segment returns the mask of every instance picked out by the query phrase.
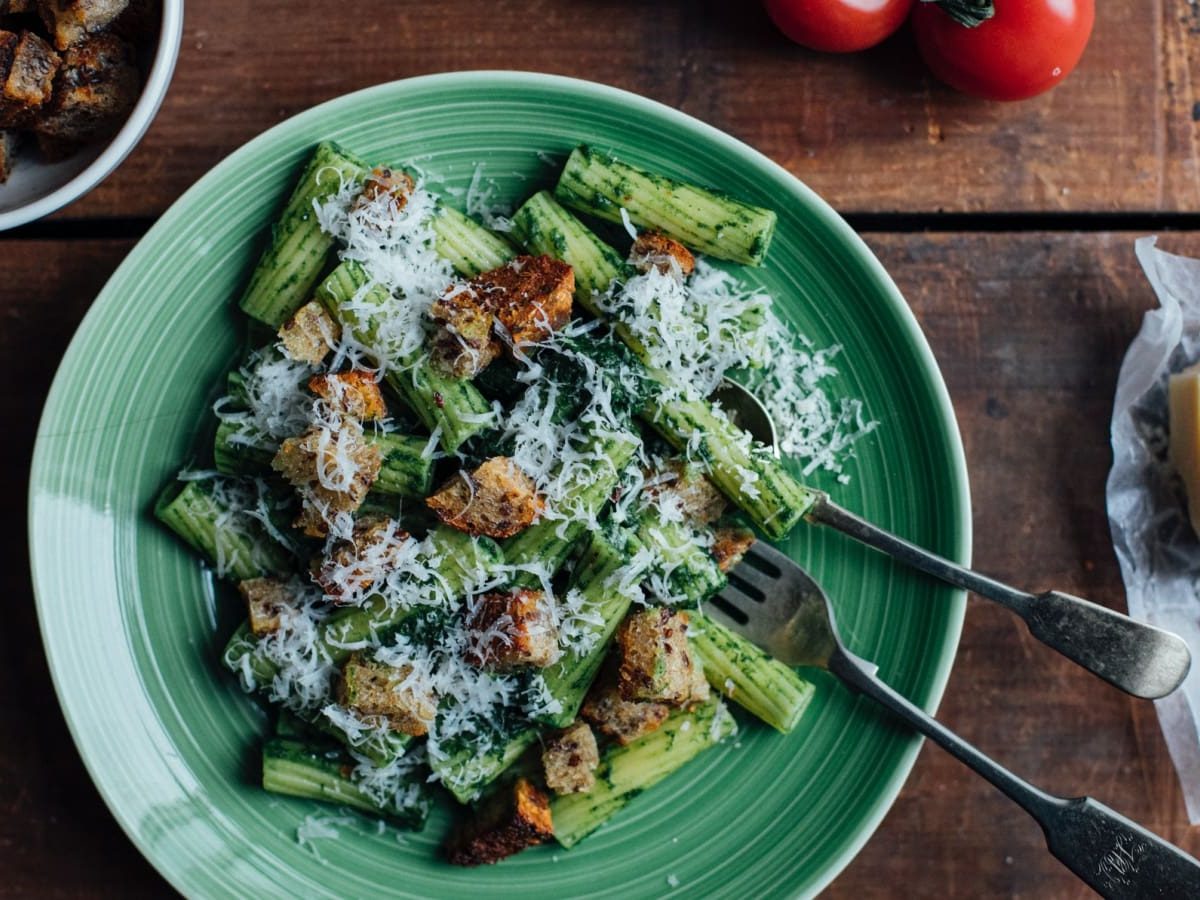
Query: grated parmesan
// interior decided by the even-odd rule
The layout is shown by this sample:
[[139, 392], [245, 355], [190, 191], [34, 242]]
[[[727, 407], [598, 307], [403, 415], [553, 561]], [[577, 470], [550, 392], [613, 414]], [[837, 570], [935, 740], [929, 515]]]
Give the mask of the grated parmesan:
[[[468, 626], [483, 594], [509, 585], [515, 575], [531, 576], [544, 593], [560, 653], [587, 653], [599, 642], [605, 620], [579, 589], [555, 590], [555, 572], [542, 562], [488, 569], [478, 561], [455, 560], [466, 569], [466, 591], [452, 591], [435, 541], [407, 536], [393, 520], [370, 542], [354, 543], [354, 515], [305, 493], [330, 528], [321, 553], [320, 586], [296, 575], [287, 585], [294, 604], [281, 611], [279, 629], [257, 641], [256, 658], [271, 662], [275, 673], [267, 691], [271, 700], [310, 718], [317, 715], [345, 736], [355, 762], [351, 778], [374, 802], [402, 807], [422, 802], [414, 772], [433, 763], [434, 779], [473, 780], [487, 755], [529, 724], [562, 711], [540, 671], [494, 671], [468, 663], [493, 641], [509, 641], [502, 618], [483, 631]], [[713, 535], [688, 523], [680, 498], [668, 492], [649, 498], [664, 462], [648, 450], [631, 420], [641, 386], [639, 367], [597, 361], [588, 344], [615, 340], [600, 322], [576, 320], [536, 344], [509, 345], [524, 392], [506, 412], [498, 404], [469, 421], [500, 424], [490, 437], [534, 481], [550, 521], [598, 530], [605, 524], [600, 514], [572, 500], [598, 479], [620, 476], [608, 517], [617, 524], [637, 523], [654, 514], [678, 539], [649, 524], [650, 537], [604, 587], [633, 601], [683, 605], [670, 586], [671, 572], [690, 551], [709, 549]], [[595, 299], [601, 311], [623, 322], [652, 369], [670, 373], [665, 398], [707, 399], [728, 371], [739, 371], [775, 419], [783, 452], [801, 459], [806, 473], [820, 468], [841, 475], [840, 460], [852, 443], [875, 428], [858, 400], [834, 401], [826, 389], [839, 348], [816, 349], [776, 315], [765, 292], [746, 290], [728, 273], [699, 258], [691, 278], [683, 279], [678, 266], [627, 276]], [[340, 260], [360, 264], [368, 282], [337, 310], [344, 327], [324, 370], [357, 369], [382, 377], [413, 377], [430, 344], [429, 308], [437, 298], [464, 285], [437, 251], [433, 223], [438, 204], [421, 178], [400, 210], [385, 191], [368, 200], [352, 180], [312, 210], [323, 230], [337, 241]], [[360, 469], [352, 450], [364, 437], [362, 425], [304, 387], [317, 368], [288, 358], [273, 347], [254, 353], [240, 371], [240, 388], [213, 406], [222, 422], [232, 426], [230, 443], [274, 452], [288, 438], [311, 434], [316, 457], [315, 484], [334, 494], [349, 491]], [[331, 648], [359, 652], [404, 672], [396, 691], [419, 690], [439, 701], [426, 740], [381, 767], [368, 754], [390, 739], [386, 717], [363, 718], [337, 702]], [[275, 524], [281, 509], [264, 482], [196, 471], [189, 478], [214, 478], [214, 497], [225, 510], [217, 532], [232, 536], [257, 526], [298, 553], [301, 547]], [[408, 612], [399, 631], [336, 644], [325, 628], [332, 615], [345, 606]], [[510, 230], [509, 211], [479, 165], [462, 194], [467, 212], [495, 230]], [[317, 853], [314, 841], [338, 837], [337, 827], [355, 821], [344, 815], [308, 816], [297, 830], [297, 840]], [[242, 542], [217, 540], [217, 574], [236, 564]], [[633, 460], [613, 472], [611, 441], [633, 442]], [[246, 654], [239, 674], [247, 690], [254, 688], [254, 657]], [[757, 472], [745, 469], [740, 489], [757, 497]], [[440, 459], [436, 429], [422, 450], [422, 459]], [[713, 720], [712, 736], [718, 736], [728, 712], [722, 704]], [[695, 433], [685, 451], [698, 458], [703, 434]], [[632, 238], [638, 234], [624, 208], [620, 218]], [[349, 540], [354, 553], [338, 556]]]
[[[817, 350], [810, 340], [797, 334], [775, 313], [770, 296], [760, 290], [745, 290], [730, 273], [698, 257], [693, 275], [684, 281], [675, 271], [650, 270], [615, 282], [595, 300], [602, 311], [622, 322], [642, 349], [645, 361], [651, 368], [670, 374], [663, 398], [706, 399], [730, 372], [741, 372], [749, 388], [758, 396], [776, 424], [781, 451], [800, 460], [806, 475], [819, 468], [841, 475], [841, 458], [854, 442], [876, 428], [858, 399], [832, 400], [824, 384], [839, 373], [831, 361], [841, 350], [837, 346]], [[748, 497], [758, 496], [755, 473], [746, 470], [741, 487]], [[696, 433], [688, 449], [691, 459], [698, 455], [702, 434]]]

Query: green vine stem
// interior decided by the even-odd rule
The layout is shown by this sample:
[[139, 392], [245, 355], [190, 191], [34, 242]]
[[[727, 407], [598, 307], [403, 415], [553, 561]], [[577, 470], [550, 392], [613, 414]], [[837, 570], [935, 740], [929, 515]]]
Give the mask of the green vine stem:
[[976, 27], [992, 17], [995, 13], [993, 0], [922, 0], [922, 2], [936, 2], [944, 12], [961, 25], [970, 28]]

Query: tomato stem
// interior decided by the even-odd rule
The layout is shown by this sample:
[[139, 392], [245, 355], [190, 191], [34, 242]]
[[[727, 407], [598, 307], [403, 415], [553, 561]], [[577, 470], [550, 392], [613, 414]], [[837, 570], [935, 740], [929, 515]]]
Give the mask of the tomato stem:
[[922, 0], [922, 2], [936, 2], [944, 12], [960, 25], [970, 28], [976, 27], [992, 17], [995, 13], [993, 0]]

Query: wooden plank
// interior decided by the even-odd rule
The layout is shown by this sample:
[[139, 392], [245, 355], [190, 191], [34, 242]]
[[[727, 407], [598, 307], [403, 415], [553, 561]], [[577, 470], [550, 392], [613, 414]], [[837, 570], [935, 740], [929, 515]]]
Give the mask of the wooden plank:
[[756, 4], [662, 2], [649, 9], [614, 0], [562, 4], [551, 0], [502, 0], [489, 4], [485, 23], [473, 2], [450, 0], [437, 8], [364, 0], [351, 15], [332, 14], [327, 4], [301, 0], [213, 1], [189, 6], [181, 59], [167, 100], [141, 146], [106, 183], [62, 214], [68, 216], [154, 216], [226, 154], [270, 126], [317, 103], [378, 82], [447, 70], [519, 68], [593, 79], [645, 94], [729, 130], [792, 170], [840, 209], [848, 211], [999, 211], [1192, 210], [1200, 200], [1193, 105], [1198, 98], [1186, 49], [1198, 9], [1182, 0], [1099, 4], [1096, 32], [1080, 69], [1058, 89], [1041, 98], [1015, 104], [985, 103], [955, 94], [927, 77], [907, 32], [868, 54], [843, 57], [815, 54], [793, 45], [777, 33]]
[[[1107, 427], [1118, 362], [1153, 299], [1133, 259], [1131, 234], [867, 235], [909, 299], [942, 365], [962, 428], [972, 475], [978, 567], [1030, 587], [1058, 587], [1119, 608], [1124, 602], [1105, 521], [1103, 491], [1109, 460]], [[973, 601], [941, 716], [950, 726], [1040, 786], [1065, 794], [1091, 793], [1198, 855], [1200, 834], [1187, 827], [1179, 790], [1150, 704], [1128, 699], [1035, 643], [1011, 614]], [[49, 683], [32, 608], [23, 535], [10, 538], [2, 582], [10, 613], [0, 634], [0, 868], [12, 895], [125, 896], [162, 893], [166, 889], [109, 818], [73, 750]], [[913, 896], [1091, 896], [1045, 852], [1040, 832], [1019, 810], [936, 748], [926, 748], [893, 810], [874, 839], [828, 892], [831, 897], [888, 897], [902, 890]], [[0, 241], [5, 277], [0, 283], [0, 381], [23, 389], [4, 392], [0, 412], [11, 425], [0, 472], [0, 492], [22, 497], [36, 420], [54, 366], [91, 297], [128, 249], [128, 242], [41, 243]], [[1164, 238], [1165, 248], [1200, 256], [1200, 232]]]
[[[1122, 609], [1123, 592], [1107, 526], [1103, 491], [1111, 458], [1108, 430], [1117, 370], [1144, 312], [1156, 302], [1135, 261], [1132, 234], [963, 234], [959, 235], [867, 235], [867, 239], [897, 280], [922, 324], [945, 374], [964, 438], [971, 475], [977, 568], [1038, 590], [1056, 587]], [[1066, 796], [1091, 794], [1188, 850], [1200, 854], [1200, 834], [1187, 826], [1181, 795], [1151, 704], [1127, 698], [1037, 643], [1014, 616], [981, 600], [972, 600], [957, 661], [939, 717], [966, 738], [1039, 786]], [[830, 891], [829, 897], [892, 896], [895, 885], [909, 885], [916, 896], [1094, 897], [1046, 852], [1041, 831], [1022, 811], [939, 749], [927, 745], [909, 782], [875, 838]], [[1167, 236], [1161, 246], [1180, 253], [1200, 256], [1200, 234]]]
[[168, 888], [113, 821], [81, 763], [58, 706], [39, 635], [30, 582], [24, 520], [28, 475], [37, 423], [58, 362], [92, 299], [131, 246], [130, 242], [45, 243], [0, 241], [0, 318], [0, 377], [7, 388], [0, 392], [0, 420], [5, 422], [5, 440], [0, 443], [0, 490], [10, 503], [0, 587], [5, 597], [5, 626], [0, 629], [0, 820], [0, 894], [15, 896], [69, 897], [96, 896], [119, 897], [164, 895]]

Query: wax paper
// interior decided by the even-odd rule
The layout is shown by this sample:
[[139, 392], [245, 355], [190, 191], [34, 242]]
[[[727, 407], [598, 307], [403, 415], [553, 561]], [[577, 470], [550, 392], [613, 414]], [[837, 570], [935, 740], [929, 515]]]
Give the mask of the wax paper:
[[1170, 374], [1200, 360], [1200, 260], [1176, 256], [1157, 249], [1154, 236], [1137, 240], [1135, 251], [1161, 305], [1145, 314], [1141, 329], [1125, 354], [1117, 385], [1111, 431], [1114, 459], [1107, 483], [1107, 506], [1110, 526], [1132, 616], [1183, 636], [1193, 653], [1193, 666], [1183, 685], [1171, 695], [1156, 702], [1157, 714], [1182, 786], [1190, 822], [1200, 824], [1200, 541], [1188, 522], [1184, 490], [1167, 457], [1167, 381]]

